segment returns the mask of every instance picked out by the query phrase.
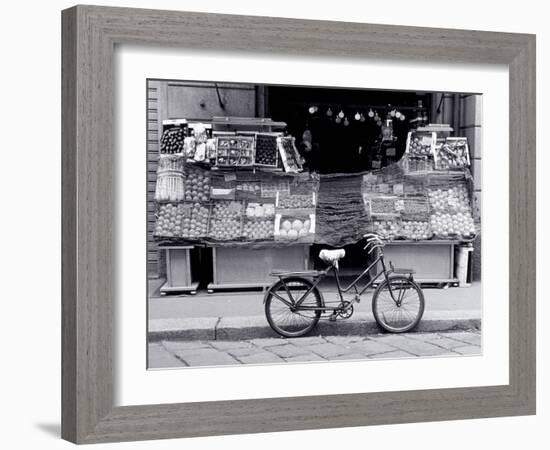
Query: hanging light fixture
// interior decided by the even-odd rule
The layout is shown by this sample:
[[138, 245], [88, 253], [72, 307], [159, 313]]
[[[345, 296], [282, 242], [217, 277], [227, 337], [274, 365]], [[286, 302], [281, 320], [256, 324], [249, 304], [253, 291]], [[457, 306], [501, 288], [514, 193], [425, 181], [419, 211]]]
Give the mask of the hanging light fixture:
[[318, 107], [316, 106], [310, 106], [308, 110], [310, 114], [314, 114], [318, 111]]
[[349, 122], [347, 117], [345, 117], [344, 120], [344, 126], [349, 126]]
[[400, 119], [402, 121], [404, 121], [406, 117], [405, 116], [404, 114], [401, 114]]
[[398, 111], [395, 112], [395, 117], [399, 119], [401, 117], [401, 113]]
[[357, 112], [354, 117], [355, 120], [358, 121], [361, 119], [361, 116], [359, 112]]
[[364, 115], [363, 114], [362, 112], [360, 115], [360, 120], [361, 122], [365, 122], [365, 120], [366, 120]]
[[326, 114], [328, 117], [332, 117], [333, 113], [332, 109], [329, 107], [326, 112]]
[[335, 122], [338, 124], [340, 124], [342, 120], [338, 114], [335, 119]]
[[344, 114], [343, 110], [340, 110], [339, 114], [338, 112], [338, 117], [342, 118], [340, 119], [344, 118], [345, 114]]
[[368, 113], [368, 117], [373, 118], [375, 115], [374, 110], [373, 112], [372, 108], [370, 108]]

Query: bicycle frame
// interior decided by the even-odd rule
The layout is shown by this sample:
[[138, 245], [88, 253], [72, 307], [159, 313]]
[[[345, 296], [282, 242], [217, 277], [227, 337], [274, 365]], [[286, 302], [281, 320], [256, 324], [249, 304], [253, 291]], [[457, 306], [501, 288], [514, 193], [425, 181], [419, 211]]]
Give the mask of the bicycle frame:
[[[304, 300], [319, 284], [328, 274], [332, 270], [334, 270], [339, 297], [342, 303], [345, 301], [343, 295], [354, 288], [356, 296], [361, 296], [367, 289], [373, 285], [380, 275], [384, 274], [384, 277], [388, 282], [391, 271], [387, 271], [383, 253], [381, 250], [376, 259], [359, 275], [346, 287], [342, 287], [341, 285], [338, 271], [334, 265], [331, 265], [321, 272], [310, 288], [296, 301], [295, 301], [286, 283], [284, 284], [286, 292], [292, 303], [290, 303], [275, 292], [271, 291], [272, 294], [292, 309], [309, 310], [323, 310], [327, 309], [326, 307], [308, 306], [301, 306]], [[379, 272], [367, 282], [365, 286], [359, 291], [357, 288], [358, 283], [369, 273], [372, 268], [376, 266], [381, 261], [381, 268]], [[389, 289], [392, 299], [397, 303], [400, 299], [396, 300], [390, 283]], [[283, 278], [280, 279], [284, 282]]]

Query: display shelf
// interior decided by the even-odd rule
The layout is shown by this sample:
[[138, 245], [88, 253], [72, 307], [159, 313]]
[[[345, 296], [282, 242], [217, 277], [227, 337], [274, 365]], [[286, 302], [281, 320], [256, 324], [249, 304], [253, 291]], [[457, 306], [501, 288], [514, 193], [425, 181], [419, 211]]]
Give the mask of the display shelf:
[[249, 248], [245, 247], [212, 247], [213, 275], [213, 280], [207, 287], [209, 293], [219, 290], [233, 290], [249, 288], [258, 288], [262, 289], [272, 284], [276, 279], [269, 274], [276, 270], [300, 271], [309, 269], [309, 244], [299, 244], [294, 246]]
[[194, 246], [166, 246], [159, 249], [165, 252], [166, 260], [166, 282], [160, 288], [161, 295], [166, 295], [167, 293], [182, 292], [186, 292], [193, 295], [196, 294], [199, 282], [192, 280], [191, 265], [191, 260], [190, 253]]
[[458, 283], [458, 279], [455, 275], [455, 247], [460, 244], [460, 241], [448, 240], [442, 240], [438, 241], [430, 240], [423, 240], [419, 241], [395, 241], [387, 242], [384, 250], [385, 262], [389, 265], [390, 260], [395, 267], [410, 268], [414, 270], [414, 280], [423, 285], [441, 284], [445, 285]]

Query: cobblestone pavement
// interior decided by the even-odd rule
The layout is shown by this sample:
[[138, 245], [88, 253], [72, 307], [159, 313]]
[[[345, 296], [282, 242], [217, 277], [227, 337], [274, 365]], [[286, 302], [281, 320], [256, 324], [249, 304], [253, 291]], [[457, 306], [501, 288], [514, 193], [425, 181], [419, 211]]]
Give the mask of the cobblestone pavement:
[[149, 368], [165, 368], [172, 367], [234, 365], [243, 364], [263, 364], [366, 359], [408, 358], [417, 357], [473, 355], [481, 354], [481, 334], [476, 331], [462, 331], [458, 332], [391, 334], [383, 334], [364, 336], [316, 336], [291, 339], [271, 338], [236, 341], [163, 341], [150, 343], [148, 352]]

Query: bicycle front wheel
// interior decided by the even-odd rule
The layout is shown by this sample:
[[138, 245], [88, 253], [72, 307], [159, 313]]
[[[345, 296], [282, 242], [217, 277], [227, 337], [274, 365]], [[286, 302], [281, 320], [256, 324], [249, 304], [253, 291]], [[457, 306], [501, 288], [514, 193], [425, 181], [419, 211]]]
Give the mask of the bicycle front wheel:
[[[318, 322], [321, 314], [321, 308], [323, 304], [320, 292], [308, 279], [293, 277], [291, 278], [286, 278], [277, 282], [270, 288], [266, 297], [265, 306], [265, 312], [267, 320], [272, 329], [280, 335], [286, 337], [298, 337], [303, 336], [312, 330]], [[302, 299], [299, 307], [293, 307], [299, 299]]]
[[409, 331], [416, 327], [421, 320], [424, 310], [424, 296], [422, 290], [418, 284], [408, 277], [404, 276], [394, 276], [382, 282], [374, 292], [372, 303], [372, 308], [374, 317], [379, 326], [388, 332], [401, 333]]

